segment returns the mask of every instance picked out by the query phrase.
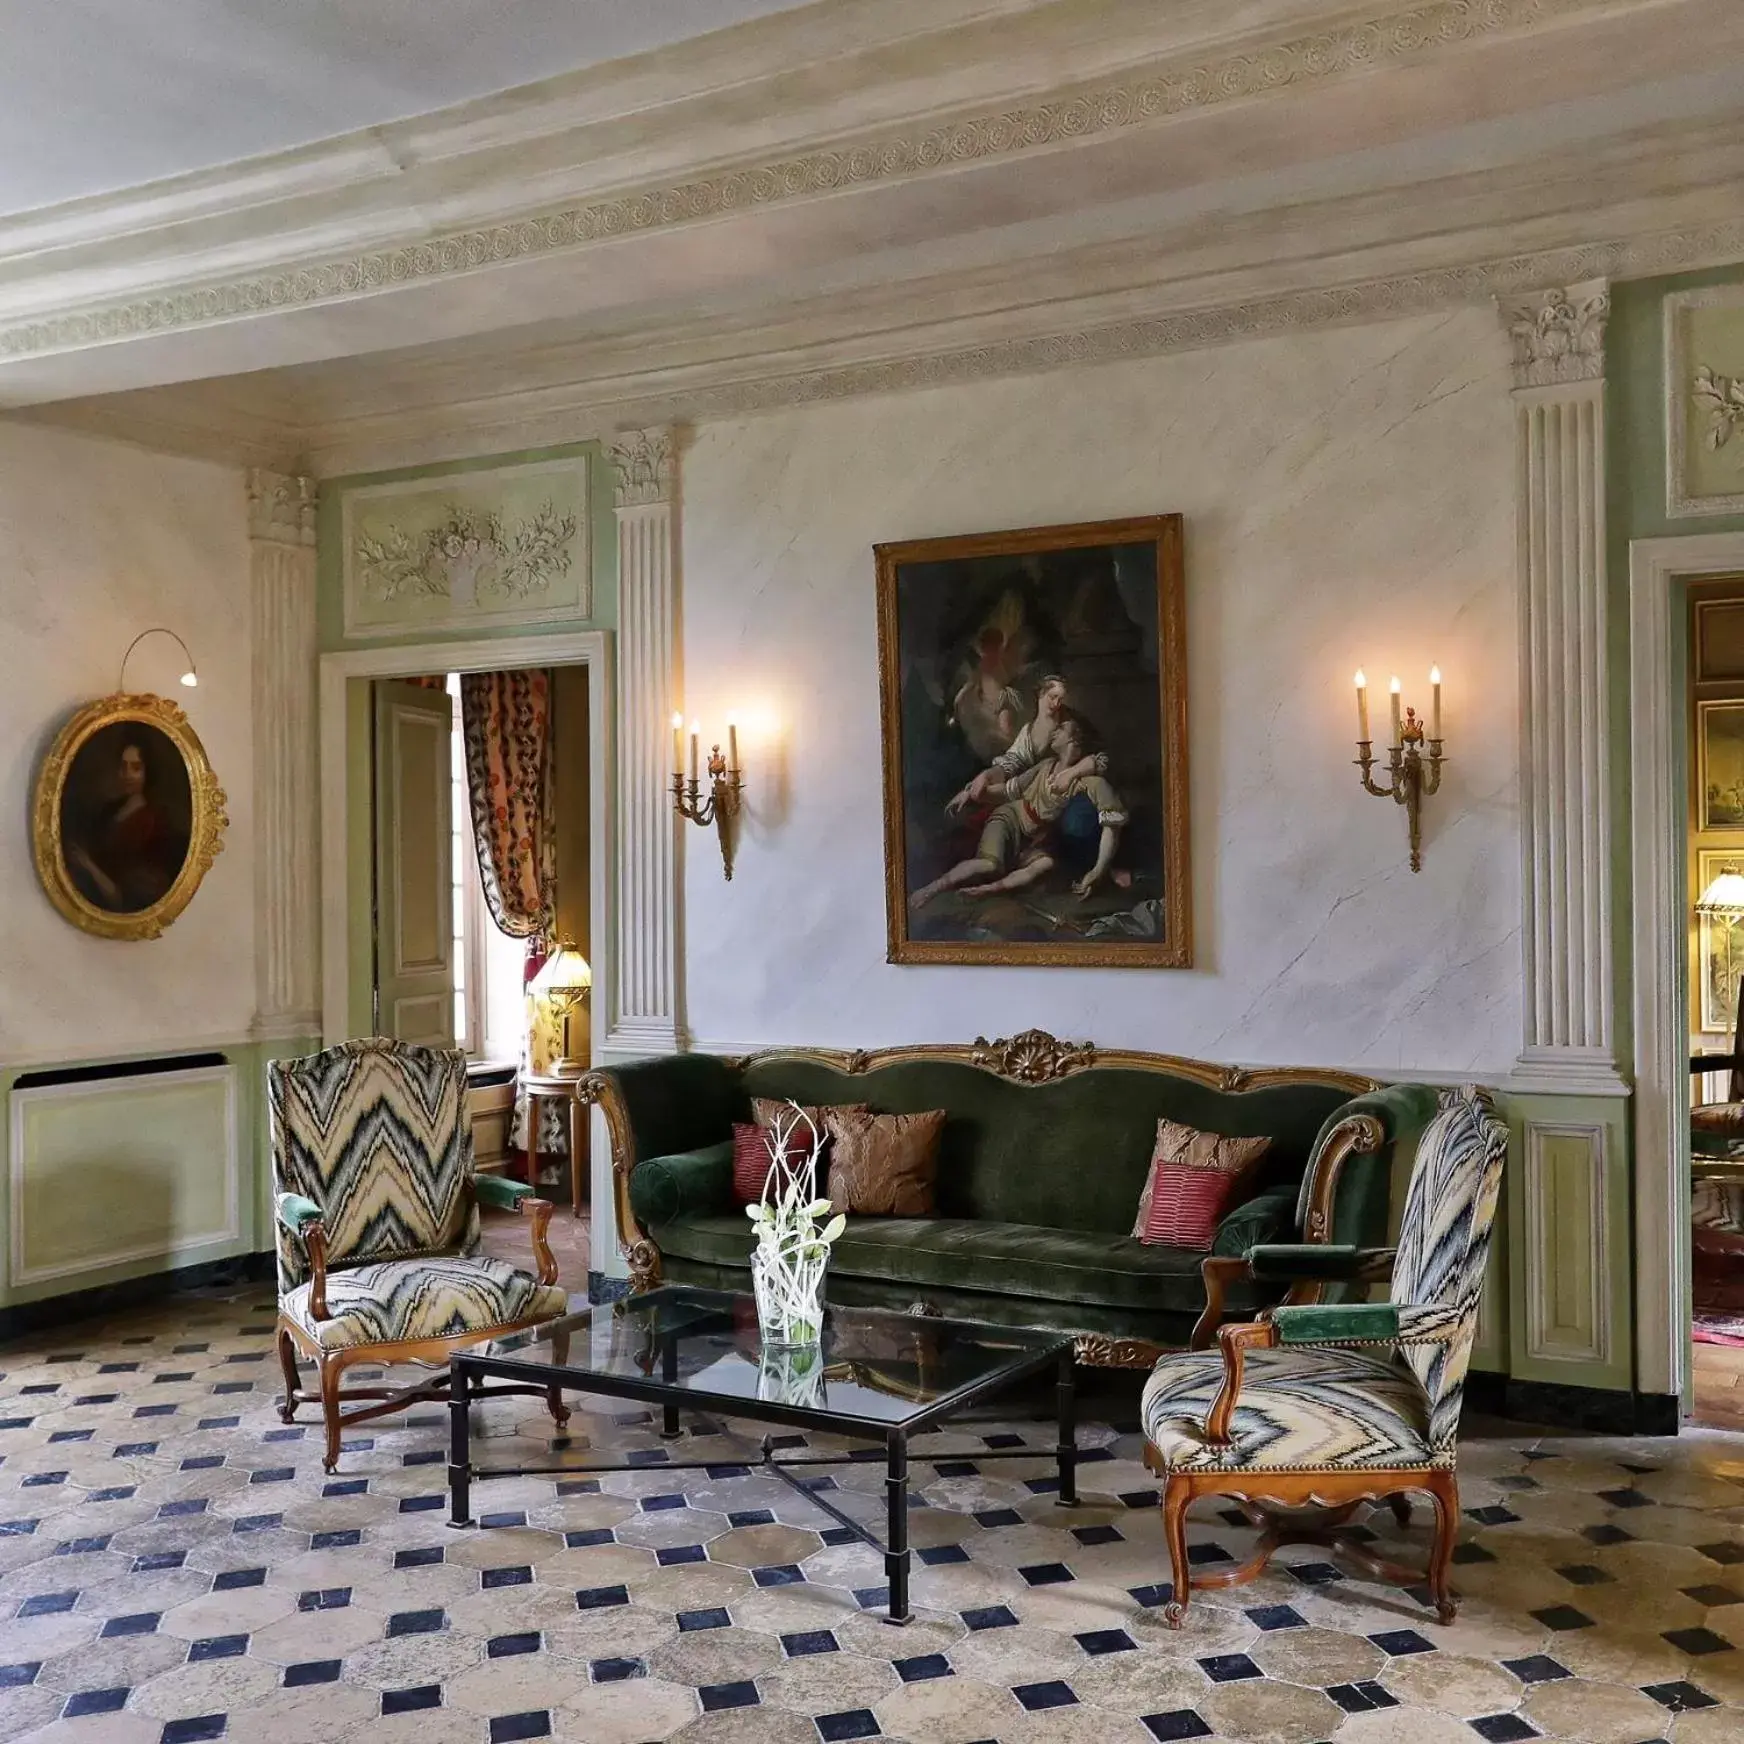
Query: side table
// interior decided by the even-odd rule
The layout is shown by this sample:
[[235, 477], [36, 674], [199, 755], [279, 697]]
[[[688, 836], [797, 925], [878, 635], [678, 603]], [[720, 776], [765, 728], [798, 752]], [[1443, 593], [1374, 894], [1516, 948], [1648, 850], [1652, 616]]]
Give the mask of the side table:
[[575, 1096], [580, 1077], [549, 1073], [523, 1073], [520, 1081], [529, 1098], [528, 1138], [528, 1183], [537, 1188], [540, 1161], [538, 1108], [543, 1099], [567, 1101], [571, 1178], [572, 1214], [581, 1216], [585, 1183], [588, 1177], [590, 1123], [589, 1109]]

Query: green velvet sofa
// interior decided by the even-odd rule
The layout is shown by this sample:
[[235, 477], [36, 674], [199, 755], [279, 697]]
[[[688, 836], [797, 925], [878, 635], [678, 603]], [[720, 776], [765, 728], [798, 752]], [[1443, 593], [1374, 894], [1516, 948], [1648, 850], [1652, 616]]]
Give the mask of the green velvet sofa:
[[[1266, 1135], [1274, 1141], [1247, 1200], [1224, 1217], [1212, 1254], [1237, 1257], [1259, 1243], [1332, 1241], [1366, 1247], [1385, 1243], [1395, 1151], [1408, 1161], [1435, 1099], [1421, 1086], [1383, 1086], [1334, 1070], [1282, 1068], [1249, 1071], [1135, 1051], [1106, 1052], [1032, 1031], [1003, 1041], [845, 1053], [782, 1049], [736, 1059], [692, 1052], [603, 1069], [583, 1080], [582, 1097], [603, 1107], [611, 1142], [617, 1235], [637, 1291], [664, 1280], [748, 1290], [752, 1230], [730, 1193], [732, 1123], [749, 1119], [751, 1096], [791, 1098], [805, 1104], [863, 1102], [884, 1113], [946, 1108], [933, 1218], [851, 1217], [833, 1252], [827, 1290], [830, 1300], [1075, 1332], [1083, 1360], [1135, 1364], [1188, 1341], [1206, 1306], [1205, 1253], [1143, 1244], [1130, 1235], [1160, 1116], [1234, 1137]], [[1278, 1300], [1282, 1290], [1227, 1266], [1229, 1311], [1243, 1313]]]

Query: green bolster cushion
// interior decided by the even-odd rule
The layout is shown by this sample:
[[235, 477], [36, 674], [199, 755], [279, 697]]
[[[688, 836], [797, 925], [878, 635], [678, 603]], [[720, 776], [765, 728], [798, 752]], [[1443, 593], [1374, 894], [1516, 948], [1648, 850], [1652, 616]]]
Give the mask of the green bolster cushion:
[[645, 1159], [636, 1166], [630, 1177], [630, 1200], [637, 1218], [644, 1228], [655, 1228], [681, 1216], [703, 1216], [730, 1212], [733, 1207], [731, 1190], [733, 1145], [731, 1139], [695, 1150]]
[[531, 1186], [495, 1174], [479, 1173], [474, 1176], [475, 1195], [480, 1205], [500, 1209], [513, 1210], [534, 1191]]
[[1244, 1255], [1257, 1246], [1295, 1234], [1297, 1190], [1293, 1185], [1283, 1185], [1262, 1193], [1231, 1210], [1218, 1224], [1210, 1250], [1213, 1255], [1234, 1257]]
[[319, 1220], [322, 1214], [319, 1206], [307, 1197], [287, 1193], [276, 1196], [275, 1210], [279, 1222], [292, 1233], [299, 1233], [307, 1223]]
[[1285, 1281], [1302, 1280], [1353, 1281], [1363, 1277], [1366, 1270], [1388, 1256], [1390, 1250], [1362, 1248], [1343, 1244], [1262, 1244], [1249, 1249], [1246, 1256], [1253, 1276], [1257, 1279]]
[[1397, 1339], [1399, 1327], [1398, 1309], [1393, 1303], [1354, 1303], [1279, 1307], [1270, 1315], [1283, 1344], [1334, 1343], [1352, 1341], [1386, 1341]]

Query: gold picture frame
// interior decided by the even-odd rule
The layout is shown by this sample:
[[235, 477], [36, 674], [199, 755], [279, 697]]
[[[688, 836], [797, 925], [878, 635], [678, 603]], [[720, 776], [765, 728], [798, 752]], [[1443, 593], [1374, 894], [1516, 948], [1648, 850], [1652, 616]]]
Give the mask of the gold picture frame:
[[32, 835], [36, 871], [50, 902], [69, 923], [95, 936], [128, 941], [156, 938], [184, 911], [222, 847], [227, 805], [199, 739], [181, 709], [167, 698], [146, 694], [113, 694], [85, 705], [61, 728], [40, 767], [33, 792]]
[[1696, 706], [1698, 828], [1702, 831], [1744, 829], [1744, 700], [1699, 700]]
[[875, 553], [881, 694], [888, 960], [893, 963], [1185, 968], [1192, 962], [1182, 517], [1172, 514], [876, 545]]

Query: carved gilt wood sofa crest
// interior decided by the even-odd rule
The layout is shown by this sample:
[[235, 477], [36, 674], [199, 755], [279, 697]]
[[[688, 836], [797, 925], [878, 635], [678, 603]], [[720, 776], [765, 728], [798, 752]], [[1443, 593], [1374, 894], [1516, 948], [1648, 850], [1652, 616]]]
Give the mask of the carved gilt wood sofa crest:
[[[751, 1097], [786, 1097], [808, 1105], [861, 1101], [884, 1113], [946, 1109], [935, 1217], [852, 1217], [833, 1254], [828, 1287], [831, 1300], [1073, 1331], [1083, 1361], [1148, 1366], [1159, 1349], [1186, 1345], [1201, 1320], [1205, 1337], [1223, 1306], [1244, 1313], [1276, 1300], [1278, 1291], [1252, 1278], [1240, 1258], [1254, 1244], [1282, 1241], [1384, 1243], [1394, 1151], [1407, 1156], [1434, 1103], [1433, 1092], [1316, 1068], [1238, 1068], [1138, 1051], [1106, 1050], [1034, 1030], [969, 1046], [921, 1045], [849, 1052], [779, 1048], [741, 1057], [683, 1053], [600, 1070], [583, 1080], [581, 1096], [602, 1106], [610, 1137], [617, 1236], [637, 1291], [664, 1280], [746, 1290], [752, 1234], [730, 1191], [732, 1124], [751, 1119]], [[1225, 1216], [1211, 1254], [1139, 1243], [1130, 1233], [1161, 1117], [1213, 1132], [1273, 1140], [1246, 1201]]]

